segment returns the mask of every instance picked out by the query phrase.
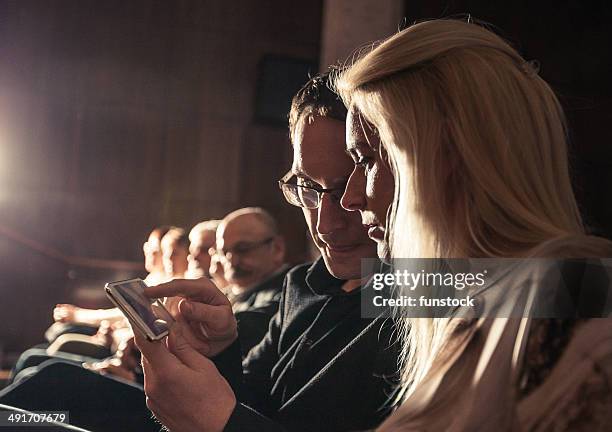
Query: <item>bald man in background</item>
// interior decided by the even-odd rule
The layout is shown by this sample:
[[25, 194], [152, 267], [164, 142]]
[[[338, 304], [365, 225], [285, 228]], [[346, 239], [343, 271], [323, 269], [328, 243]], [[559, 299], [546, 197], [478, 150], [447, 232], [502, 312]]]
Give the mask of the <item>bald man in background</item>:
[[237, 210], [227, 215], [219, 225], [216, 238], [216, 251], [224, 270], [224, 275], [231, 288], [228, 293], [235, 312], [246, 309], [272, 298], [279, 298], [283, 280], [288, 266], [284, 265], [285, 247], [283, 238], [279, 235], [276, 222], [270, 214], [261, 208], [250, 207]]
[[285, 263], [285, 240], [279, 235], [277, 223], [273, 217], [263, 209], [255, 207], [248, 207], [231, 212], [222, 220], [217, 229], [215, 253], [223, 267], [225, 280], [229, 283], [227, 291], [239, 327], [241, 348], [244, 355], [263, 338], [267, 331], [270, 319], [277, 311], [285, 276], [289, 268]]

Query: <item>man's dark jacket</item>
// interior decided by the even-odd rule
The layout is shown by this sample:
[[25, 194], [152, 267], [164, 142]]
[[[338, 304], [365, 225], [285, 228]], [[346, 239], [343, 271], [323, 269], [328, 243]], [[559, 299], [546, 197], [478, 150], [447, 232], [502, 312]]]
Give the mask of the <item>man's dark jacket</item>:
[[343, 282], [330, 275], [323, 262], [319, 260], [311, 266], [304, 265], [294, 268], [287, 275], [278, 312], [271, 321], [266, 337], [246, 356], [241, 369], [238, 344], [234, 344], [215, 358], [216, 365], [232, 386], [239, 402], [226, 426], [225, 431], [354, 431], [376, 427], [388, 414], [397, 379], [398, 344], [393, 337], [393, 327], [390, 318], [362, 319], [360, 315], [360, 288], [347, 293], [341, 289]]
[[233, 310], [237, 321], [242, 355], [244, 356], [257, 344], [261, 341], [266, 334], [270, 320], [277, 312], [283, 286], [283, 282], [290, 267], [284, 267], [269, 278], [245, 293], [241, 294], [233, 299]]

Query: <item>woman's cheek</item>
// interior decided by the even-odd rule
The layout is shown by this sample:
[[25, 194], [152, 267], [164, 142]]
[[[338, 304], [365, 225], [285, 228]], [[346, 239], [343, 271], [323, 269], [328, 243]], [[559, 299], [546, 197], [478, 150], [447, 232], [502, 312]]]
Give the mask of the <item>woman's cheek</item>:
[[378, 164], [375, 164], [367, 174], [366, 193], [372, 209], [375, 213], [380, 222], [384, 222], [386, 215], [386, 209], [390, 203], [386, 198], [387, 194], [385, 190], [385, 182]]
[[374, 201], [378, 193], [377, 174], [378, 169], [374, 165], [374, 167], [366, 171], [366, 196], [369, 200]]
[[372, 194], [372, 199], [377, 202], [376, 206], [379, 210], [383, 219], [386, 218], [387, 209], [391, 205], [394, 198], [394, 179], [389, 169], [385, 166], [381, 166], [380, 164], [376, 164], [371, 173], [372, 175], [371, 185], [368, 185], [368, 189], [370, 189]]

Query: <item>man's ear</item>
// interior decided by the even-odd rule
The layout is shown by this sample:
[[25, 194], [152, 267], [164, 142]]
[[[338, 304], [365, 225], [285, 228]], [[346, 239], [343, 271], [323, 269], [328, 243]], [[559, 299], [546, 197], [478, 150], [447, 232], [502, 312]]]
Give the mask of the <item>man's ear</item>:
[[273, 251], [275, 259], [280, 263], [284, 262], [286, 249], [285, 244], [284, 238], [281, 236], [277, 235], [273, 240], [272, 247], [273, 245]]

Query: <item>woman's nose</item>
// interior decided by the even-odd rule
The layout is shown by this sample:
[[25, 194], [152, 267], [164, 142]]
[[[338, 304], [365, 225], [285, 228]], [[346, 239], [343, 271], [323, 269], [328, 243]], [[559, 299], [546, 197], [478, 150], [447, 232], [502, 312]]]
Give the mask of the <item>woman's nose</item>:
[[364, 210], [366, 203], [365, 196], [366, 179], [364, 174], [356, 166], [348, 179], [344, 193], [341, 198], [340, 203], [345, 210], [352, 211]]

